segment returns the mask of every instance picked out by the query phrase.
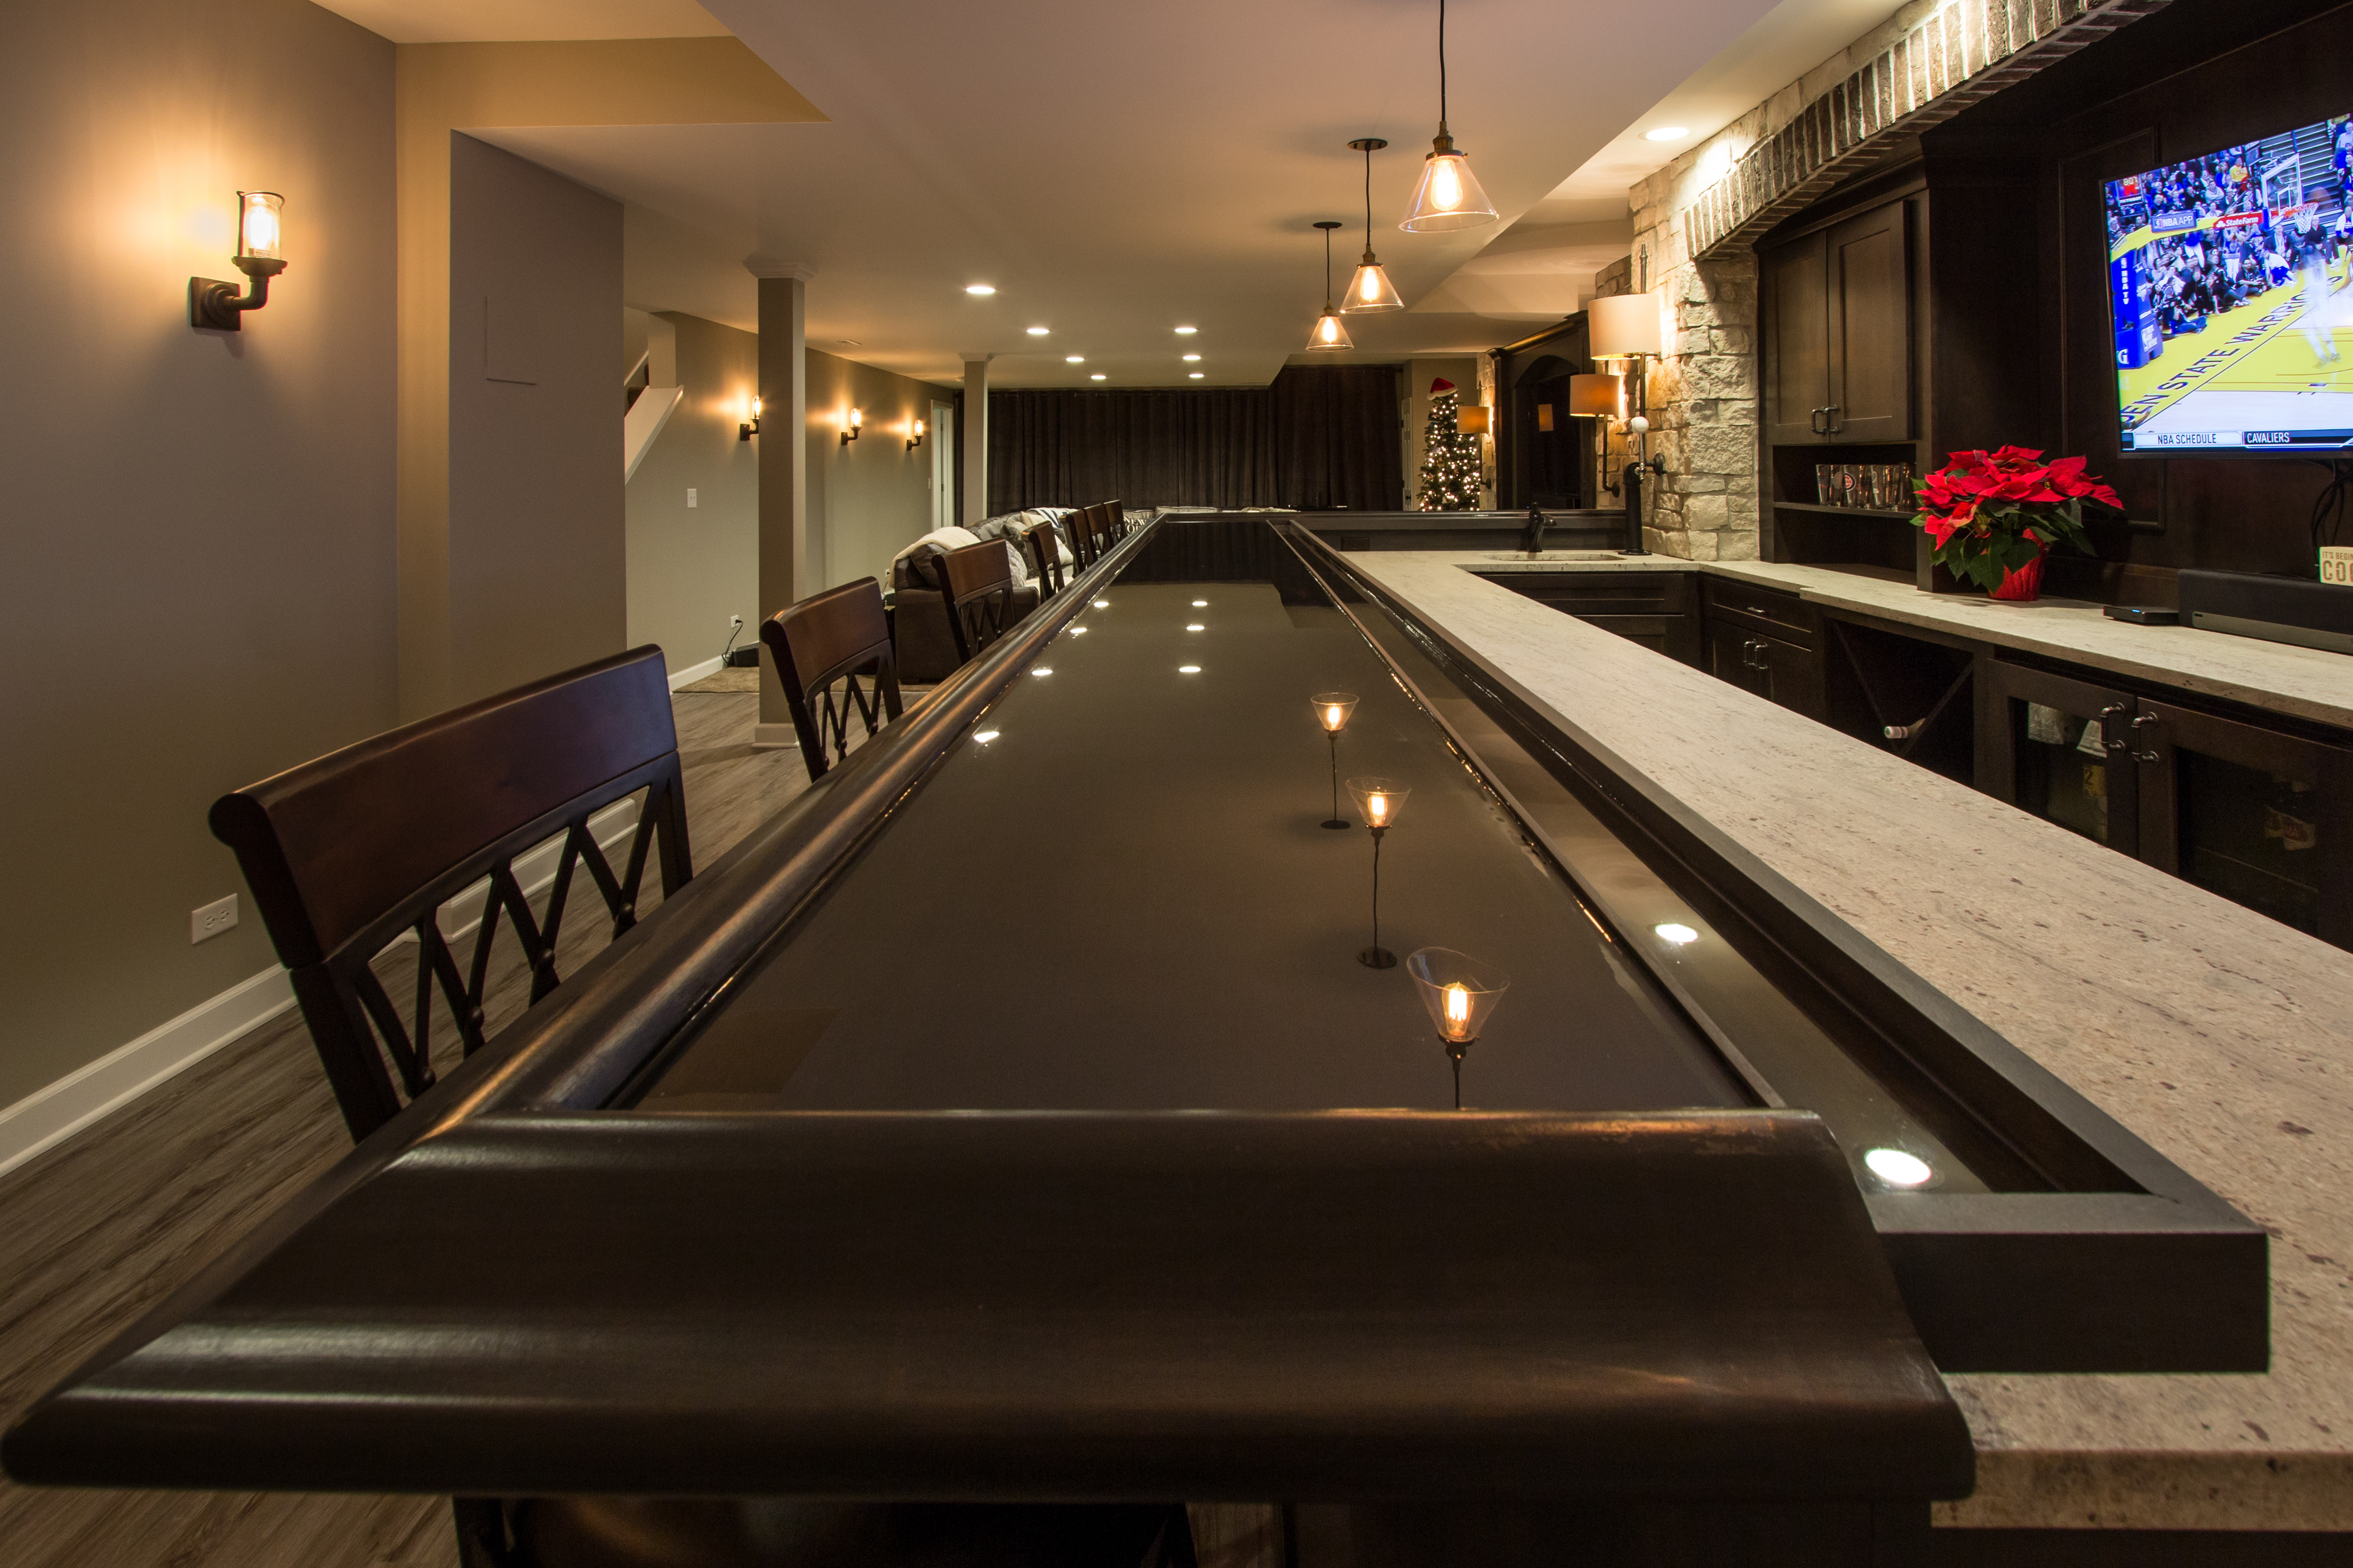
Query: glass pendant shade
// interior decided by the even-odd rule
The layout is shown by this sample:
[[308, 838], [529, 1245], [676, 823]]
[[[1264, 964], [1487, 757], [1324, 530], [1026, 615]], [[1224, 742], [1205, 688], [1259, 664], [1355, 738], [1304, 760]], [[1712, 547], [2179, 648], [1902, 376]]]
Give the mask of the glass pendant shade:
[[1451, 231], [1498, 221], [1499, 216], [1472, 173], [1466, 155], [1455, 148], [1450, 136], [1442, 132], [1436, 138], [1400, 226], [1405, 231], [1420, 233]]
[[1448, 948], [1426, 948], [1411, 953], [1406, 966], [1442, 1041], [1450, 1045], [1466, 1044], [1479, 1039], [1482, 1028], [1510, 984], [1510, 976], [1501, 970]]
[[1317, 693], [1312, 700], [1319, 723], [1329, 732], [1339, 732], [1345, 729], [1352, 713], [1359, 700], [1356, 693], [1335, 692]]
[[1620, 376], [1602, 374], [1577, 374], [1572, 376], [1569, 395], [1569, 414], [1577, 417], [1620, 418], [1624, 414], [1624, 381]]
[[1319, 317], [1306, 346], [1309, 351], [1344, 351], [1353, 349], [1353, 343], [1338, 312], [1328, 306]]
[[1352, 777], [1345, 782], [1345, 787], [1354, 798], [1367, 826], [1384, 828], [1394, 825], [1412, 790], [1389, 779], [1374, 776]]
[[1657, 300], [1646, 292], [1593, 299], [1588, 305], [1589, 356], [1595, 359], [1619, 359], [1660, 355], [1662, 352], [1662, 329]]
[[1402, 310], [1403, 301], [1371, 250], [1367, 249], [1351, 279], [1342, 310], [1348, 313], [1366, 313]]

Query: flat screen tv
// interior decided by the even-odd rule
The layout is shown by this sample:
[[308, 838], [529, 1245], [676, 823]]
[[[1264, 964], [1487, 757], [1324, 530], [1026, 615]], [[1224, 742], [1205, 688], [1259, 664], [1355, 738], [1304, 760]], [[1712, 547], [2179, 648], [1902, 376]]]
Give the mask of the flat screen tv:
[[2347, 183], [2353, 154], [2353, 119], [2337, 117], [2108, 183], [2104, 189], [2121, 444], [2126, 454], [2147, 456], [2336, 454], [2353, 450], [2353, 229], [2348, 224]]

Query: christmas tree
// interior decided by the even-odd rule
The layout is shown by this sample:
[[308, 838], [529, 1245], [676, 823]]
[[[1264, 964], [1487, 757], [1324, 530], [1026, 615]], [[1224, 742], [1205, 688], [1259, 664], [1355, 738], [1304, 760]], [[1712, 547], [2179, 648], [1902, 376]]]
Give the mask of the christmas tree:
[[1480, 507], [1482, 468], [1480, 437], [1458, 431], [1458, 402], [1455, 385], [1442, 377], [1431, 382], [1432, 397], [1425, 437], [1425, 454], [1419, 473], [1419, 509], [1426, 510], [1472, 510]]

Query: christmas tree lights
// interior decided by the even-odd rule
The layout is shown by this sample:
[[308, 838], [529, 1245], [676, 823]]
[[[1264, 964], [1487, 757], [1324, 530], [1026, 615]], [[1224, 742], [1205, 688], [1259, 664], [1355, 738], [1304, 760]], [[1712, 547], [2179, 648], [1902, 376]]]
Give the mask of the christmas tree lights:
[[1425, 436], [1425, 456], [1420, 468], [1418, 504], [1422, 510], [1475, 510], [1480, 505], [1482, 470], [1480, 436], [1460, 432], [1457, 391], [1451, 382], [1440, 377], [1431, 383], [1432, 397]]

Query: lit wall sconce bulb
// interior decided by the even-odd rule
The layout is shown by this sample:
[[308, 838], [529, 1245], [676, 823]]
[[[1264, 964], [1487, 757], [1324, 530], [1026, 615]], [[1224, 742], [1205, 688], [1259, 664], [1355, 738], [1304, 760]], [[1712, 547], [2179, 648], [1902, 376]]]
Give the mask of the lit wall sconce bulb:
[[862, 410], [853, 407], [849, 412], [846, 426], [840, 434], [840, 443], [845, 446], [858, 438], [862, 431]]
[[915, 449], [922, 445], [925, 433], [925, 422], [918, 417], [912, 422], [910, 433], [905, 444], [908, 450]]
[[238, 247], [232, 263], [250, 280], [242, 292], [237, 283], [192, 277], [188, 284], [191, 326], [230, 331], [240, 331], [242, 313], [267, 305], [269, 279], [285, 269], [287, 264], [281, 252], [283, 196], [271, 192], [242, 191], [238, 192]]
[[763, 402], [756, 395], [751, 399], [749, 419], [739, 425], [739, 441], [748, 442], [753, 436], [759, 434]]

